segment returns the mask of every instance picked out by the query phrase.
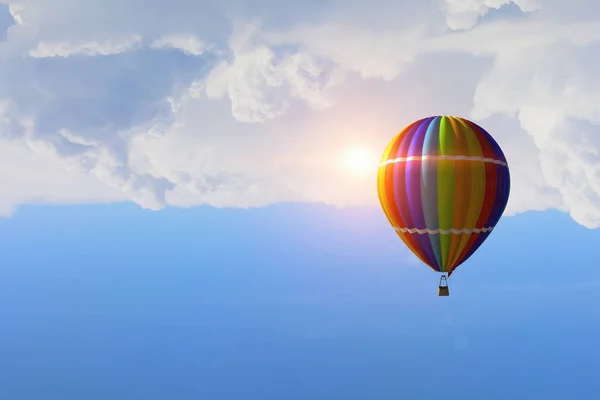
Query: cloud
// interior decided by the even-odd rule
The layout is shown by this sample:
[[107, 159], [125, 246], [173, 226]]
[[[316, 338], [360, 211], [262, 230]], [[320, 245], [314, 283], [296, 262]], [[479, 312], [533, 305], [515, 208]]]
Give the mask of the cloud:
[[0, 216], [5, 217], [12, 215], [16, 206], [23, 204], [79, 204], [105, 202], [118, 202], [127, 201], [128, 197], [121, 191], [109, 188], [88, 174], [73, 170], [67, 167], [60, 158], [44, 147], [30, 146], [26, 141], [16, 140], [0, 139], [0, 185], [5, 189], [0, 197]]
[[36, 58], [65, 57], [74, 55], [97, 56], [102, 56], [118, 54], [132, 49], [139, 45], [142, 39], [139, 35], [131, 35], [131, 36], [114, 40], [82, 42], [83, 43], [73, 43], [66, 41], [44, 42], [39, 42], [36, 47], [28, 52], [29, 56]]
[[15, 19], [11, 14], [8, 5], [0, 3], [0, 41], [6, 40], [6, 34], [8, 29], [16, 23]]
[[480, 18], [487, 14], [492, 9], [498, 9], [505, 5], [514, 4], [523, 12], [532, 12], [540, 9], [542, 5], [542, 0], [445, 0], [446, 21], [449, 28], [454, 30], [469, 29], [475, 26]]
[[[589, 228], [600, 227], [600, 87], [595, 78], [596, 70], [593, 66], [594, 58], [585, 53], [597, 53], [600, 49], [600, 44], [595, 44], [584, 52], [562, 43], [551, 46], [541, 47], [515, 55], [499, 57], [491, 71], [481, 82], [475, 94], [476, 106], [473, 112], [475, 116], [485, 116], [493, 114], [503, 114], [515, 116], [524, 130], [530, 134], [539, 150], [538, 157], [546, 184], [560, 192], [566, 207], [576, 221]], [[562, 55], [558, 60], [556, 54]]]
[[[45, 164], [31, 162], [24, 182], [33, 182], [37, 172], [46, 182], [79, 182], [62, 197], [50, 193], [46, 186], [33, 184], [27, 190], [10, 188], [0, 198], [5, 210], [26, 202], [113, 201], [126, 198], [154, 211], [168, 204], [185, 207], [201, 204], [238, 207], [259, 206], [284, 201], [306, 201], [340, 205], [378, 205], [373, 176], [380, 153], [392, 136], [411, 121], [434, 113], [470, 116], [497, 137], [511, 164], [513, 189], [506, 214], [554, 208], [570, 212], [574, 219], [590, 228], [600, 226], [598, 116], [599, 88], [594, 79], [600, 36], [600, 8], [589, 1], [524, 1], [448, 1], [431, 2], [379, 0], [372, 2], [331, 0], [297, 3], [261, 0], [250, 5], [243, 1], [85, 0], [13, 0], [7, 3], [16, 24], [9, 28], [5, 42], [0, 42], [0, 74], [11, 77], [0, 82], [0, 138], [33, 157], [38, 153]], [[374, 159], [371, 173], [349, 172], [344, 155], [355, 148], [363, 148]], [[82, 178], [95, 188], [87, 193], [78, 193]]]
[[327, 59], [347, 70], [359, 74], [363, 78], [378, 78], [389, 81], [397, 77], [403, 67], [411, 63], [421, 51], [421, 46], [424, 40], [421, 27], [380, 32], [350, 25], [336, 23], [322, 26], [298, 26], [284, 32], [269, 32], [265, 34], [265, 40], [272, 45], [278, 46], [287, 45], [298, 45], [308, 53]]
[[205, 79], [203, 84], [207, 97], [211, 99], [220, 99], [226, 96], [231, 100], [233, 116], [240, 121], [252, 123], [265, 121], [284, 114], [288, 111], [290, 96], [304, 101], [314, 109], [321, 109], [332, 105], [325, 92], [328, 88], [337, 84], [340, 77], [335, 75], [335, 70], [328, 70], [326, 65], [308, 54], [299, 52], [279, 56], [266, 45], [253, 43], [254, 35], [257, 27], [253, 25], [246, 25], [236, 30], [229, 41], [229, 47], [232, 52], [232, 61], [223, 61], [216, 65]]
[[193, 35], [185, 35], [171, 34], [163, 37], [152, 42], [151, 47], [159, 49], [164, 48], [171, 48], [180, 50], [187, 54], [191, 55], [198, 56], [204, 53], [206, 46], [203, 42]]

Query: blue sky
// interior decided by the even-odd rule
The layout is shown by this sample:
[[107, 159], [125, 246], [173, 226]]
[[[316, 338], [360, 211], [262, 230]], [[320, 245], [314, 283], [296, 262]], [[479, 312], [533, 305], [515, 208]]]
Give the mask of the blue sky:
[[595, 270], [600, 232], [581, 227], [561, 212], [532, 212], [504, 219], [481, 250], [452, 276], [450, 298], [436, 297], [437, 274], [418, 264], [400, 245], [378, 210], [289, 204], [249, 210], [221, 210], [204, 207], [188, 210], [169, 208], [160, 212], [148, 212], [131, 205], [55, 207], [24, 207], [11, 219], [0, 222], [2, 250], [0, 372], [0, 394], [7, 399], [188, 399], [425, 398], [528, 399], [532, 397], [594, 399], [594, 372], [599, 353], [594, 347], [599, 332], [597, 300], [600, 287]]
[[[600, 281], [596, 275], [600, 238], [600, 84], [596, 76], [600, 46], [600, 4], [595, 0], [314, 0], [301, 3], [279, 0], [0, 0], [0, 323], [0, 398], [9, 400], [152, 399], [438, 399], [595, 398], [594, 369], [600, 356], [596, 346]], [[380, 155], [395, 133], [416, 119], [438, 114], [467, 117], [488, 130], [503, 149], [511, 169], [511, 196], [503, 219], [481, 249], [451, 276], [449, 298], [437, 297], [438, 275], [416, 261], [393, 232], [378, 205], [375, 176]]]

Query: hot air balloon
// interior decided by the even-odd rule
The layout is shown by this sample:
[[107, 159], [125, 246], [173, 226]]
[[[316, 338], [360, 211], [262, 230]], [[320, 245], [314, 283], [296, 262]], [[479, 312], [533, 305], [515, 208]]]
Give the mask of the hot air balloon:
[[457, 267], [463, 263], [482, 245], [498, 222], [506, 206], [510, 190], [510, 176], [507, 161], [500, 147], [490, 134], [476, 124], [466, 119], [452, 116], [433, 116], [416, 121], [405, 128], [390, 141], [382, 157], [378, 172], [377, 184], [380, 203], [385, 214], [395, 231], [405, 244], [418, 258], [435, 271], [442, 273], [438, 290], [439, 296], [449, 296], [446, 274], [450, 276]]

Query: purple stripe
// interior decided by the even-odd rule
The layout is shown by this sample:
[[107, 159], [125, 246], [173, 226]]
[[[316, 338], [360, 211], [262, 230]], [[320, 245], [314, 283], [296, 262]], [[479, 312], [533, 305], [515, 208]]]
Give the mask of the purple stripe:
[[488, 226], [494, 226], [497, 224], [503, 213], [507, 204], [509, 196], [510, 178], [509, 172], [508, 168], [503, 166], [497, 165], [496, 170], [497, 183], [496, 196], [493, 208], [488, 219]]
[[[405, 168], [407, 163], [394, 163], [393, 166], [394, 195], [395, 205], [406, 225], [405, 227], [412, 228], [414, 224], [408, 207], [408, 203], [403, 200], [407, 198], [405, 180]], [[401, 143], [394, 158], [405, 157], [408, 153], [409, 145], [417, 129], [422, 124], [422, 120], [413, 125], [409, 131], [401, 139]]]
[[[422, 165], [421, 161], [406, 162], [406, 184], [407, 196], [406, 198], [415, 228], [420, 229], [427, 229], [424, 215], [422, 201]], [[427, 130], [434, 118], [428, 118], [425, 122], [420, 125], [412, 138], [407, 156], [421, 156], [423, 153], [423, 145]], [[424, 254], [434, 267], [437, 265], [435, 257], [428, 235], [419, 235], [417, 236]]]
[[[420, 229], [426, 229], [426, 225], [422, 205], [421, 183], [422, 175], [421, 161], [405, 162], [406, 186], [406, 198], [408, 202], [410, 214], [413, 220], [413, 227]], [[433, 119], [429, 117], [424, 123], [420, 124], [410, 141], [408, 156], [421, 156], [423, 152], [423, 145], [427, 129], [430, 123]]]
[[[407, 164], [413, 164], [412, 163], [394, 163], [393, 171], [394, 183], [394, 197], [397, 209], [401, 215], [406, 227], [411, 228], [415, 226], [409, 204], [414, 200], [407, 196], [406, 171]], [[401, 142], [396, 153], [395, 157], [406, 157], [409, 152], [410, 146], [417, 132], [421, 126], [428, 126], [427, 119], [422, 119], [413, 125], [400, 140]], [[416, 249], [420, 255], [424, 257], [427, 263], [431, 266], [435, 265], [434, 259], [428, 253], [424, 247], [421, 235], [413, 236]]]

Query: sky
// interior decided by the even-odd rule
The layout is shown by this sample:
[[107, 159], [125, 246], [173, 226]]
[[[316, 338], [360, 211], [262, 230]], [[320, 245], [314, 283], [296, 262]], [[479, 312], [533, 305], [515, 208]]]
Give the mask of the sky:
[[[600, 239], [600, 86], [596, 75], [600, 45], [600, 3], [594, 0], [310, 0], [303, 2], [271, 0], [0, 0], [0, 373], [0, 397], [10, 400], [79, 399], [300, 399], [565, 398], [594, 399], [594, 369], [600, 356], [594, 339], [600, 334], [596, 269]], [[436, 114], [468, 117], [490, 132], [502, 148], [511, 170], [511, 194], [505, 214], [489, 239], [450, 279], [450, 297], [436, 296], [438, 275], [417, 261], [396, 236], [379, 207], [375, 178], [380, 155], [393, 136], [412, 121]]]

